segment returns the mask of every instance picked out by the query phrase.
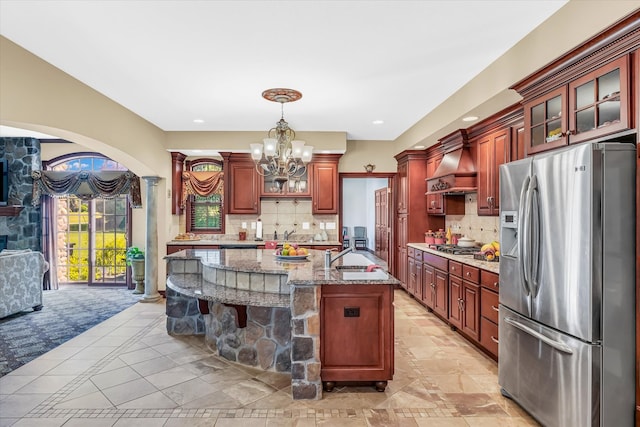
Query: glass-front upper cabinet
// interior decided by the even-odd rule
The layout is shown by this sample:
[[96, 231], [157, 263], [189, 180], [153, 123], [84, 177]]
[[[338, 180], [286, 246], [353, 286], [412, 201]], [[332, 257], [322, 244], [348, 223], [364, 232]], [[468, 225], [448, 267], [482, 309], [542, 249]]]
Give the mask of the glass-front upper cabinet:
[[570, 143], [576, 143], [629, 128], [628, 115], [628, 56], [625, 56], [586, 75], [569, 84], [569, 102], [571, 114], [569, 128], [571, 132]]
[[297, 173], [284, 182], [281, 190], [273, 176], [265, 176], [261, 179], [263, 180], [261, 197], [311, 197], [311, 186], [309, 180], [309, 170], [312, 164], [308, 164], [302, 173]]
[[566, 132], [567, 126], [566, 101], [567, 91], [566, 86], [555, 90], [524, 104], [525, 123], [529, 124], [525, 137], [525, 143], [528, 155], [567, 144], [567, 136]]

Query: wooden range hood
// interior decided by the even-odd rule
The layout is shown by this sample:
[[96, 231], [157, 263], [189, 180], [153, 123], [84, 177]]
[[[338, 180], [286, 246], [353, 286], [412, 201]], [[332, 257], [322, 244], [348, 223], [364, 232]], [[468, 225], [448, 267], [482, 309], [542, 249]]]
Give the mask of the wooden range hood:
[[444, 156], [433, 176], [427, 179], [427, 194], [461, 194], [477, 191], [476, 170], [473, 153], [471, 151], [471, 147], [468, 141], [466, 130], [459, 129], [440, 140], [444, 152]]

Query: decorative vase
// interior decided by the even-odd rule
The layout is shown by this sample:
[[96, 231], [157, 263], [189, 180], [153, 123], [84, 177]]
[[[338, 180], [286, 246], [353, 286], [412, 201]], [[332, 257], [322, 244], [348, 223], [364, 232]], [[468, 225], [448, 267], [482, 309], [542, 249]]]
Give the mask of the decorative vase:
[[136, 287], [132, 293], [135, 294], [144, 294], [145, 290], [144, 286], [145, 274], [145, 259], [130, 259], [132, 271], [132, 280], [136, 283]]

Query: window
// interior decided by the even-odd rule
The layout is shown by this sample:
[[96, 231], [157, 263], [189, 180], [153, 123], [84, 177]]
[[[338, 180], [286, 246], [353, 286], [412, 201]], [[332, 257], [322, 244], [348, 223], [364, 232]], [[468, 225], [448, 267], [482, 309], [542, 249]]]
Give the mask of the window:
[[[189, 195], [186, 205], [186, 231], [193, 233], [208, 233], [215, 234], [224, 232], [223, 198], [223, 194], [214, 194], [209, 196]], [[186, 162], [186, 170], [197, 172], [216, 171], [222, 171], [222, 162], [214, 159], [197, 159], [195, 160]]]

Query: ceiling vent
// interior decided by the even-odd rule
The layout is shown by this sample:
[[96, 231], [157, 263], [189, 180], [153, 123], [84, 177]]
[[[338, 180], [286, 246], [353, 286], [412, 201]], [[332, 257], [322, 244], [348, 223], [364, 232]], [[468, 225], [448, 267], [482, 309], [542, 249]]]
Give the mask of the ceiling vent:
[[444, 152], [444, 156], [433, 176], [427, 179], [427, 194], [460, 194], [473, 192], [477, 191], [476, 167], [474, 161], [474, 154], [468, 141], [467, 135], [465, 129], [460, 129], [443, 138], [440, 141]]

